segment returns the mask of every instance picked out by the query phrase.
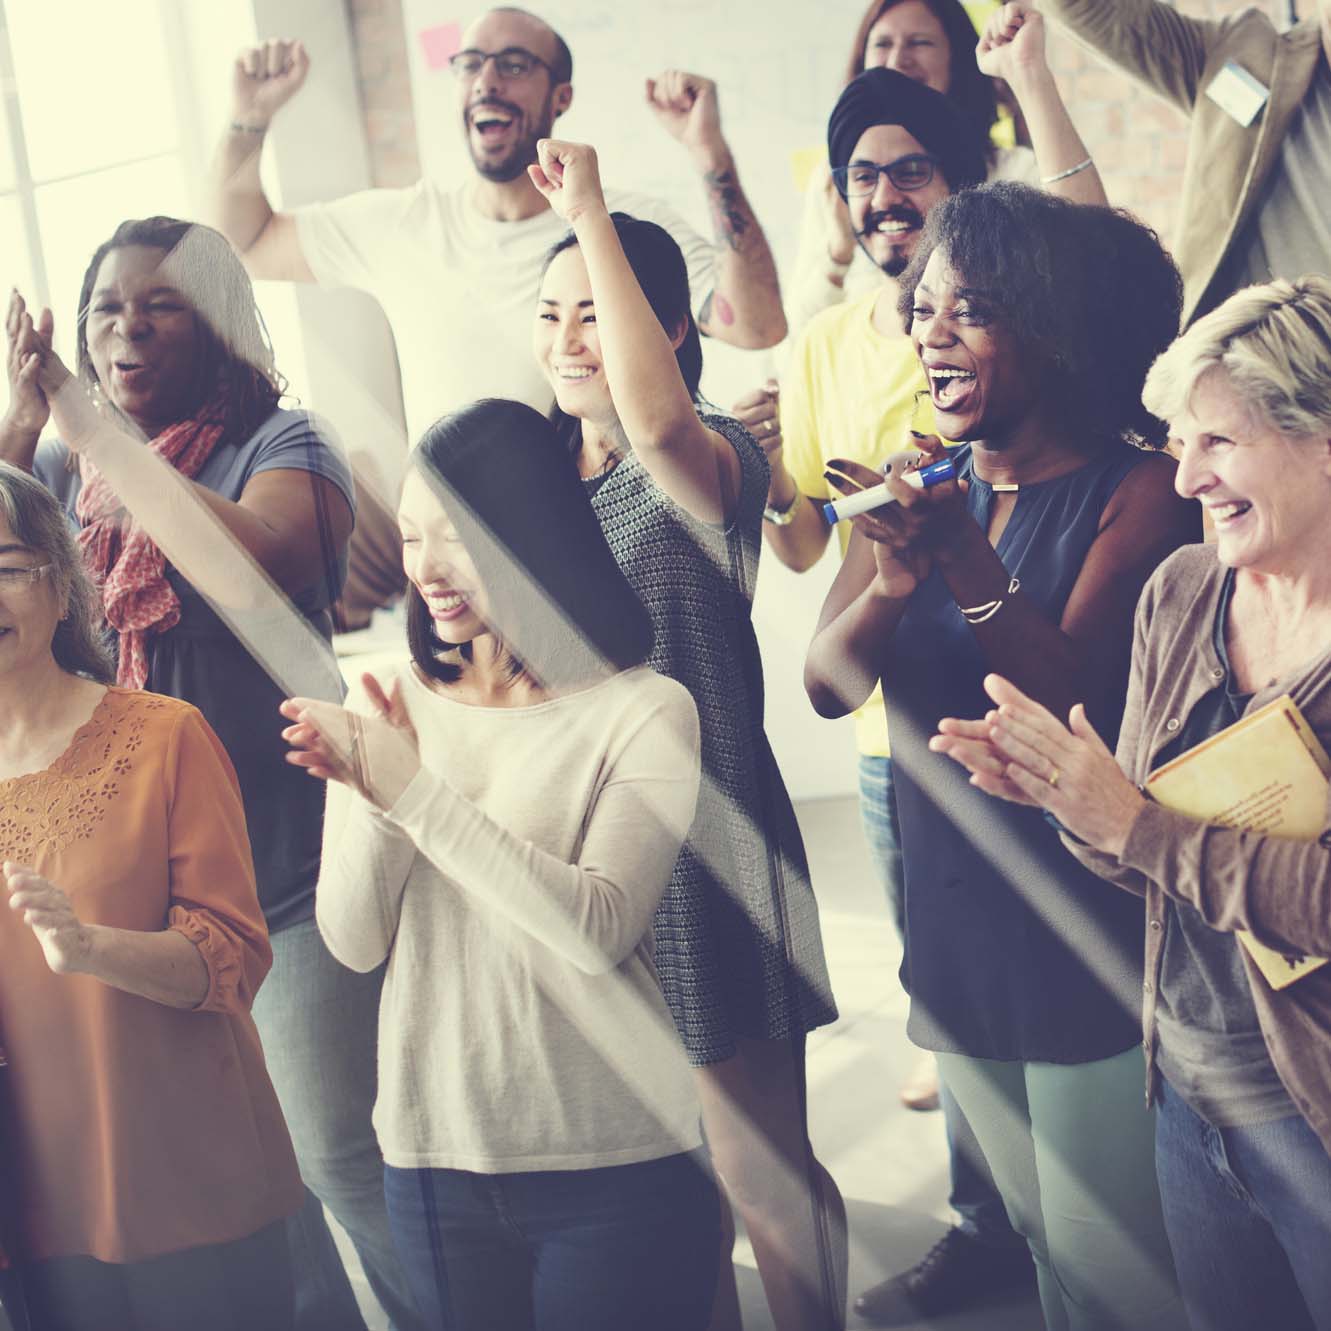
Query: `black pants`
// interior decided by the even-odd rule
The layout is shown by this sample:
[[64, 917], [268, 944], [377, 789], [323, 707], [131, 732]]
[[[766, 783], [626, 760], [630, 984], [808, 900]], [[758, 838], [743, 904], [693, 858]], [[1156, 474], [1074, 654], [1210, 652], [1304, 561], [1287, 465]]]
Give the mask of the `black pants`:
[[284, 1222], [278, 1222], [242, 1240], [181, 1251], [136, 1263], [107, 1264], [88, 1257], [57, 1258], [28, 1264], [21, 1270], [32, 1331], [291, 1331], [294, 1324], [293, 1284]]

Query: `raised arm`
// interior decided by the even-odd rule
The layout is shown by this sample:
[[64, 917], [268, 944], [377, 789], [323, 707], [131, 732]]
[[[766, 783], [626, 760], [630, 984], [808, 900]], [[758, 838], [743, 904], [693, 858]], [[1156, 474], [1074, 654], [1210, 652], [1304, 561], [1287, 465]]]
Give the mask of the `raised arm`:
[[703, 181], [719, 247], [714, 289], [704, 295], [698, 322], [703, 333], [739, 347], [757, 349], [776, 345], [785, 336], [787, 327], [781, 301], [776, 266], [764, 234], [740, 184], [735, 161], [722, 132], [716, 83], [711, 80], [679, 70], [668, 70], [645, 84], [648, 104], [666, 130], [686, 148]]
[[1188, 17], [1172, 5], [1150, 0], [1041, 0], [1043, 11], [1087, 47], [1161, 97], [1171, 101], [1185, 111], [1190, 111], [1201, 93], [1200, 81], [1211, 49], [1227, 23]]
[[303, 254], [294, 217], [273, 210], [259, 175], [263, 144], [275, 113], [301, 89], [309, 69], [309, 58], [301, 42], [278, 38], [244, 50], [235, 59], [232, 74], [232, 115], [216, 150], [210, 173], [206, 208], [207, 220], [217, 227], [237, 250], [252, 278], [312, 282], [316, 280]]
[[1044, 21], [1039, 11], [1023, 0], [1010, 0], [991, 15], [976, 51], [977, 64], [984, 74], [1005, 80], [1010, 85], [1027, 123], [1042, 182], [1048, 191], [1078, 203], [1108, 205], [1101, 177], [1066, 108], [1046, 59]]
[[741, 480], [739, 458], [725, 437], [703, 425], [679, 370], [674, 348], [685, 335], [685, 326], [667, 333], [651, 308], [627, 260], [604, 201], [594, 150], [587, 146], [543, 139], [538, 146], [539, 164], [528, 168], [535, 184], [575, 232], [591, 286], [596, 324], [607, 383], [619, 422], [640, 460], [669, 497], [700, 521], [716, 524], [729, 521], [737, 504]]

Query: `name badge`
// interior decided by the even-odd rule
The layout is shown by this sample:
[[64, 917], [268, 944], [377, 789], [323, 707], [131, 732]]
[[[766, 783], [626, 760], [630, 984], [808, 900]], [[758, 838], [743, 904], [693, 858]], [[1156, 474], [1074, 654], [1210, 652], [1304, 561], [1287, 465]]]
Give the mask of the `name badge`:
[[1269, 89], [1254, 76], [1233, 60], [1229, 60], [1205, 90], [1206, 96], [1218, 105], [1240, 125], [1246, 128], [1252, 124], [1269, 99]]

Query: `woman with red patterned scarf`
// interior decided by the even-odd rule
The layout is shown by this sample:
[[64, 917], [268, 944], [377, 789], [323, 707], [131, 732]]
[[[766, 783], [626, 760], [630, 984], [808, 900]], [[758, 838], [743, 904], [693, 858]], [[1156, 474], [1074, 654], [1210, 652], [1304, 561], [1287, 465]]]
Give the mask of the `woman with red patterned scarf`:
[[[262, 906], [273, 943], [274, 966], [252, 1009], [307, 1186], [307, 1205], [291, 1228], [301, 1330], [364, 1326], [323, 1217], [322, 1200], [352, 1236], [375, 1291], [401, 1331], [418, 1326], [391, 1245], [382, 1193], [382, 1166], [370, 1121], [375, 1085], [375, 1028], [381, 975], [359, 976], [337, 965], [319, 939], [313, 918], [322, 824], [322, 792], [285, 762], [277, 708], [287, 691], [269, 676], [276, 659], [298, 660], [336, 689], [329, 613], [343, 582], [353, 514], [351, 471], [310, 414], [279, 406], [284, 389], [247, 274], [222, 236], [209, 228], [167, 218], [124, 222], [93, 256], [83, 279], [77, 323], [77, 383], [68, 379], [52, 349], [50, 312], [34, 320], [15, 293], [7, 318], [11, 407], [0, 425], [0, 458], [34, 472], [64, 505], [101, 592], [106, 619], [118, 639], [117, 683], [183, 699], [196, 705], [219, 736], [239, 776]], [[232, 612], [254, 581], [275, 607], [260, 633], [245, 632]], [[50, 415], [62, 439], [36, 443]]]

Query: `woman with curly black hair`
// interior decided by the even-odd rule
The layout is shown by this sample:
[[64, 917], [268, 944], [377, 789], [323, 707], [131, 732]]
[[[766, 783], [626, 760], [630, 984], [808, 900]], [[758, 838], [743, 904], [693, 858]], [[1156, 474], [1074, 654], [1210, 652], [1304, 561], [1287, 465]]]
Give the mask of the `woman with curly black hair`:
[[[1139, 402], [1145, 371], [1176, 333], [1180, 304], [1179, 275], [1153, 233], [1122, 213], [1071, 204], [1020, 185], [1001, 183], [955, 195], [935, 207], [902, 284], [901, 311], [928, 379], [940, 433], [964, 444], [951, 453], [958, 480], [917, 492], [892, 473], [887, 483], [898, 502], [861, 517], [808, 655], [805, 681], [818, 712], [837, 717], [859, 705], [882, 677], [897, 781], [906, 881], [904, 982], [911, 996], [909, 1032], [915, 1043], [937, 1052], [944, 1077], [978, 1137], [1015, 1227], [1028, 1239], [1037, 1268], [1045, 1319], [1052, 1330], [1131, 1326], [1139, 1330], [1184, 1326], [1154, 1176], [1151, 1117], [1142, 1105], [1139, 1036], [1143, 909], [1076, 864], [1040, 814], [988, 800], [927, 743], [942, 716], [985, 716], [984, 677], [999, 672], [1061, 715], [1083, 702], [1103, 734], [1115, 734], [1124, 707], [1133, 610], [1143, 584], [1165, 555], [1200, 535], [1198, 512], [1173, 494], [1174, 463], [1158, 452], [1166, 430]], [[944, 455], [939, 441], [925, 439], [920, 463], [926, 464]], [[840, 469], [865, 484], [882, 478], [848, 463]]]

